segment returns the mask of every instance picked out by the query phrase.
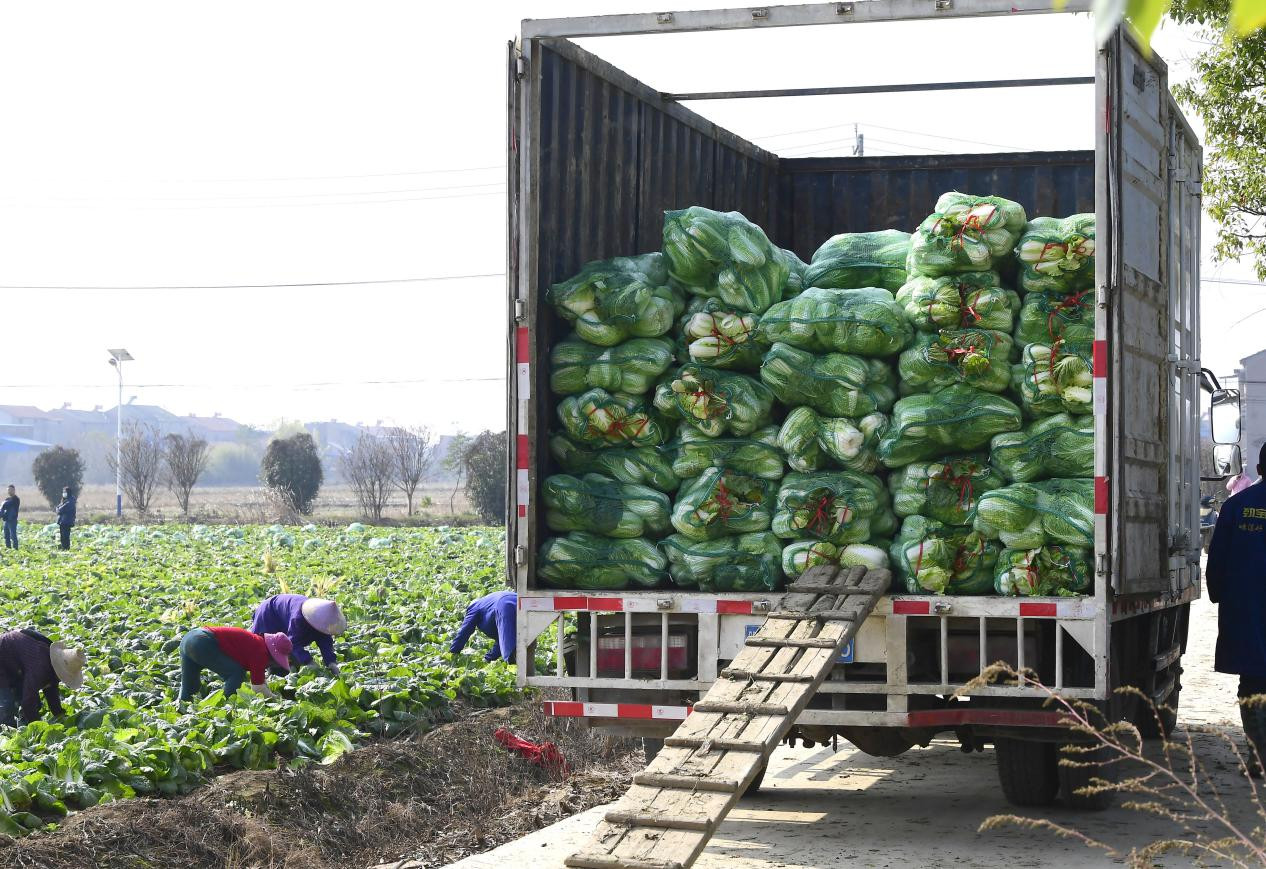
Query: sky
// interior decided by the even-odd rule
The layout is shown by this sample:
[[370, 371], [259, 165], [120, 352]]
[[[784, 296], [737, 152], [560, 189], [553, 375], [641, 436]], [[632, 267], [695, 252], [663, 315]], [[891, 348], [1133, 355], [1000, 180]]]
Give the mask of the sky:
[[[0, 326], [4, 334], [0, 403], [111, 407], [118, 389], [105, 349], [126, 347], [137, 359], [126, 366], [124, 396], [182, 413], [222, 414], [265, 427], [283, 418], [426, 424], [443, 433], [504, 427], [505, 317], [505, 59], [521, 18], [658, 10], [645, 2], [589, 3], [540, 0], [454, 5], [408, 2], [141, 3], [121, 2], [0, 5], [0, 76], [7, 84], [0, 96]], [[581, 44], [660, 90], [674, 91], [1090, 74], [1093, 48], [1086, 15], [590, 39]], [[870, 155], [1091, 147], [1092, 88], [1082, 87], [695, 103], [696, 111], [778, 153], [793, 157], [848, 154], [858, 122]], [[1204, 363], [1221, 375], [1262, 345], [1266, 289], [1236, 284], [1206, 286]], [[1156, 40], [1177, 81], [1200, 44], [1170, 23]], [[1205, 278], [1253, 279], [1247, 264], [1206, 265]]]

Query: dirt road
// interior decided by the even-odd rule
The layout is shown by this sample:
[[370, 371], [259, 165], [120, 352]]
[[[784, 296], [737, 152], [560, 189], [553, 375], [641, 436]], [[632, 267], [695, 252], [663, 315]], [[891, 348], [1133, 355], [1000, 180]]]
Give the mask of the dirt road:
[[[761, 795], [744, 801], [725, 821], [697, 865], [700, 869], [753, 869], [848, 866], [865, 867], [1071, 867], [1119, 865], [1120, 861], [1044, 832], [1010, 829], [977, 834], [979, 822], [992, 815], [1013, 811], [1000, 794], [991, 750], [964, 756], [953, 741], [941, 741], [893, 759], [872, 758], [852, 748], [781, 749], [773, 756]], [[1181, 719], [1189, 725], [1238, 724], [1234, 678], [1212, 673], [1213, 646], [1216, 635], [1216, 608], [1204, 600], [1194, 605], [1183, 683]], [[599, 807], [488, 853], [453, 864], [454, 869], [504, 869], [511, 866], [553, 867], [585, 841], [606, 807]], [[1126, 809], [1078, 815], [1056, 807], [1045, 815], [1055, 821], [1074, 821], [1081, 831], [1122, 851], [1174, 833], [1170, 825]], [[1193, 736], [1212, 774], [1229, 793], [1246, 793], [1246, 786], [1237, 780], [1232, 756], [1214, 735]], [[1159, 865], [1189, 865], [1184, 859]]]

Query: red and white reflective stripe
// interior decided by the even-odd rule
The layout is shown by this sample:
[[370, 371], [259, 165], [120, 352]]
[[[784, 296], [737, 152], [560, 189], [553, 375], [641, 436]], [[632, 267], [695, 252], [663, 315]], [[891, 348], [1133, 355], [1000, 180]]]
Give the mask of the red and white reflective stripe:
[[[1075, 600], [1067, 603], [1016, 600], [1013, 614], [1002, 611], [994, 613], [997, 617], [1042, 618], [1070, 618], [1075, 617], [1078, 604]], [[894, 615], [931, 615], [932, 600], [928, 599], [893, 598], [892, 603], [892, 611]]]
[[674, 602], [674, 606], [668, 609], [660, 609], [658, 602], [662, 599], [654, 596], [629, 598], [574, 595], [542, 597], [519, 595], [519, 609], [533, 611], [601, 611], [624, 612], [685, 612], [709, 614], [735, 614], [750, 615], [753, 611], [753, 601], [714, 598], [685, 598]]
[[1068, 726], [1060, 722], [1065, 716], [1060, 712], [1039, 711], [974, 709], [946, 709], [942, 710], [925, 710], [907, 713], [907, 726], [914, 727], [953, 726], [967, 724], [1009, 726], [1046, 726], [1051, 727]]
[[691, 712], [691, 706], [664, 706], [648, 704], [598, 703], [563, 701], [545, 701], [543, 705], [544, 714], [555, 717], [617, 719], [642, 720], [683, 720]]
[[516, 362], [517, 370], [518, 400], [522, 401], [530, 399], [531, 387], [529, 374], [530, 370], [530, 353], [529, 330], [525, 327], [517, 327], [516, 332]]
[[527, 508], [530, 502], [530, 479], [529, 475], [530, 459], [530, 446], [527, 434], [520, 433], [516, 438], [516, 500], [519, 518], [527, 517]]
[[1106, 341], [1093, 341], [1092, 392], [1092, 404], [1094, 416], [1097, 421], [1101, 421], [1106, 418], [1107, 410], [1108, 355]]

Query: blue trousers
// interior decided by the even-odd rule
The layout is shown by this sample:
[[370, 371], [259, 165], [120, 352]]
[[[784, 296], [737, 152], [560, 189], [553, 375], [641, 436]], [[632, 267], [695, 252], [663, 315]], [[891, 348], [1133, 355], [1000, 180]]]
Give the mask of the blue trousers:
[[183, 701], [193, 699], [201, 695], [202, 688], [201, 673], [202, 669], [209, 669], [225, 679], [224, 692], [226, 696], [231, 696], [237, 692], [246, 676], [246, 670], [222, 651], [214, 635], [206, 628], [198, 628], [188, 632], [181, 641], [179, 648], [181, 660], [181, 687], [179, 699]]
[[17, 525], [16, 521], [12, 522], [6, 521], [3, 524], [3, 529], [4, 543], [7, 548], [18, 549], [18, 538]]

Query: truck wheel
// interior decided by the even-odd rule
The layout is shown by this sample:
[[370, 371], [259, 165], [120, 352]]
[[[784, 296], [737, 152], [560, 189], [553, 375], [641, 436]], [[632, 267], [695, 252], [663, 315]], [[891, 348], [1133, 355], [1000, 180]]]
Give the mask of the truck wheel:
[[[1092, 777], [1114, 783], [1119, 778], [1119, 765], [1114, 763], [1100, 766], [1080, 767], [1069, 767], [1061, 765], [1057, 767], [1059, 784], [1065, 804], [1070, 808], [1082, 811], [1101, 811], [1110, 807], [1116, 802], [1117, 794], [1116, 790], [1101, 791], [1089, 794], [1081, 794], [1076, 791], [1090, 785]], [[1100, 749], [1090, 753], [1069, 754], [1069, 758], [1081, 762], [1103, 761], [1113, 756], [1108, 750]]]
[[1045, 806], [1054, 803], [1058, 792], [1060, 781], [1057, 774], [1056, 746], [1051, 743], [1000, 738], [995, 741], [995, 751], [1000, 784], [1003, 792], [1009, 802], [1017, 806]]
[[651, 763], [664, 747], [664, 740], [660, 738], [642, 737], [642, 745], [646, 763], [649, 767]]
[[[1140, 703], [1139, 718], [1137, 725], [1142, 736], [1146, 739], [1170, 738], [1177, 726], [1181, 684], [1176, 684], [1165, 703], [1158, 707], [1154, 716], [1149, 705], [1144, 703]], [[1157, 729], [1158, 720], [1161, 729]]]

